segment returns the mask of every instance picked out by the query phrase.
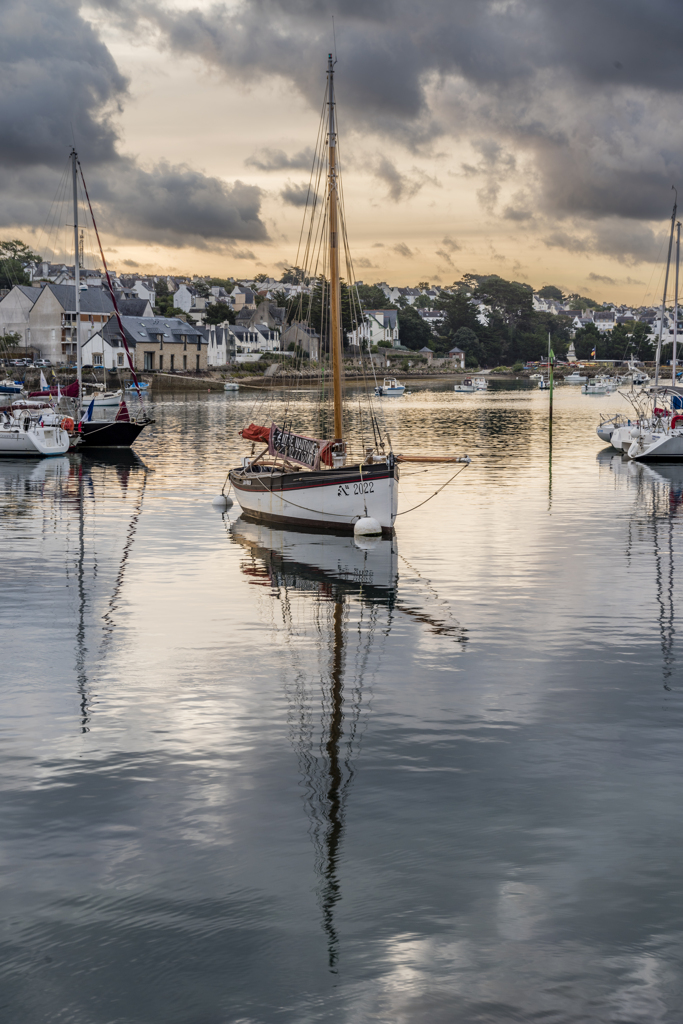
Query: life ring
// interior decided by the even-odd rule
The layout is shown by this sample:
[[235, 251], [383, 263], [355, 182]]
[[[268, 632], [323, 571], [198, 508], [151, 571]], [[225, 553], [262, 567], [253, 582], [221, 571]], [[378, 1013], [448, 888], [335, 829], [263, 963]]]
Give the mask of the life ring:
[[679, 413], [672, 418], [671, 423], [671, 429], [674, 429], [679, 421], [683, 421], [683, 414]]
[[74, 428], [75, 424], [73, 419], [70, 417], [64, 417], [61, 421], [60, 427], [64, 430], [70, 433]]

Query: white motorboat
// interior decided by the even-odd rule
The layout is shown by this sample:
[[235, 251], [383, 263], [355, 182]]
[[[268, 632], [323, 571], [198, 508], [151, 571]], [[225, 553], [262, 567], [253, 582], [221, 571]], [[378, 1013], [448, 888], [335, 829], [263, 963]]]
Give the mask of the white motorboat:
[[94, 408], [119, 407], [124, 392], [120, 389], [116, 391], [102, 392], [99, 391], [83, 395], [82, 404], [85, 409], [94, 401]]
[[598, 396], [613, 393], [620, 384], [616, 379], [605, 376], [597, 376], [591, 380], [588, 380], [581, 390], [584, 395], [594, 395]]
[[19, 394], [23, 389], [23, 382], [12, 380], [8, 378], [0, 382], [0, 394]]
[[582, 385], [586, 383], [588, 379], [586, 375], [581, 375], [578, 371], [574, 371], [564, 378], [564, 384], [577, 384]]
[[540, 377], [537, 385], [539, 390], [548, 390], [550, 387], [550, 382], [548, 378]]
[[404, 385], [398, 382], [396, 378], [390, 377], [385, 377], [382, 385], [375, 386], [374, 392], [377, 397], [401, 397], [404, 393], [406, 389]]
[[543, 374], [539, 373], [534, 373], [529, 376], [529, 379], [532, 380], [540, 381], [544, 379]]
[[234, 381], [226, 381], [224, 384], [224, 391], [239, 391], [239, 384]]
[[486, 379], [482, 377], [476, 378], [467, 377], [459, 384], [454, 385], [454, 392], [459, 393], [474, 393], [478, 391], [484, 391], [488, 389], [488, 383]]
[[15, 409], [3, 409], [0, 416], [0, 456], [36, 456], [40, 457], [65, 454], [69, 451], [70, 441], [69, 433], [62, 427], [62, 418], [50, 410], [30, 408], [19, 408]]
[[[670, 426], [668, 429], [654, 426], [650, 427], [641, 427], [633, 429], [631, 433], [632, 442], [627, 451], [629, 458], [638, 461], [646, 460], [683, 459], [683, 425], [681, 426]], [[683, 421], [683, 417], [674, 417], [673, 420]]]

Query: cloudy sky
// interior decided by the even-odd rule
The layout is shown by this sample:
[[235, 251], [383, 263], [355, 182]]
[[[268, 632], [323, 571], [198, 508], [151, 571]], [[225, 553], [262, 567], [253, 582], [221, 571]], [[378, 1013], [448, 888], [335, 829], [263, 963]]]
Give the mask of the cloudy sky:
[[683, 6], [673, 0], [464, 0], [241, 0], [163, 3], [159, 0], [0, 0], [0, 67], [3, 101], [0, 111], [0, 213], [2, 237], [19, 235], [45, 252], [55, 242], [54, 205], [73, 138], [81, 156], [114, 268], [246, 276], [294, 261], [301, 219], [301, 198], [315, 141], [335, 15], [338, 99], [349, 230], [359, 279], [405, 284], [422, 280], [449, 283], [468, 271], [485, 272], [639, 304], [657, 297], [674, 184], [683, 186]]

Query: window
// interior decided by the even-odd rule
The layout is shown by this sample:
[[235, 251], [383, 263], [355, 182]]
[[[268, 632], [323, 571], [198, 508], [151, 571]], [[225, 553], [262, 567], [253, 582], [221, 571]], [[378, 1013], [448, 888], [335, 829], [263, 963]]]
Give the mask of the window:
[[152, 371], [154, 368], [154, 361], [155, 353], [152, 351], [144, 351], [144, 371]]
[[185, 352], [187, 349], [187, 336], [185, 335], [181, 335], [181, 339], [183, 342]]
[[183, 369], [186, 370], [187, 368], [187, 356], [185, 355], [183, 355]]
[[93, 366], [103, 366], [103, 357], [102, 353], [93, 353]]
[[199, 371], [200, 367], [200, 356], [199, 352], [196, 356], [196, 370]]
[[159, 371], [163, 370], [163, 362], [164, 358], [163, 354], [159, 354]]
[[124, 360], [123, 353], [118, 353], [117, 356], [117, 365], [121, 367], [124, 365]]
[[173, 370], [175, 369], [175, 355], [171, 353], [170, 358], [170, 369]]

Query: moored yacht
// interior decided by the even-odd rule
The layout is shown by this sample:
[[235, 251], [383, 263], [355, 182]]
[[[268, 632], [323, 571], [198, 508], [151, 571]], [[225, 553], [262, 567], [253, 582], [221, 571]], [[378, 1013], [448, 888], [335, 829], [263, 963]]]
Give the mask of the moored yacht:
[[[70, 444], [70, 437], [63, 425], [63, 419], [50, 408], [30, 408], [4, 408], [0, 414], [0, 456], [36, 456], [40, 457], [67, 454]], [[69, 426], [73, 426], [73, 421], [68, 421]]]

